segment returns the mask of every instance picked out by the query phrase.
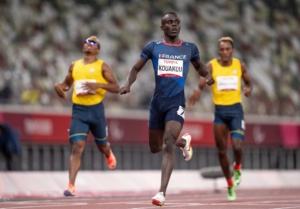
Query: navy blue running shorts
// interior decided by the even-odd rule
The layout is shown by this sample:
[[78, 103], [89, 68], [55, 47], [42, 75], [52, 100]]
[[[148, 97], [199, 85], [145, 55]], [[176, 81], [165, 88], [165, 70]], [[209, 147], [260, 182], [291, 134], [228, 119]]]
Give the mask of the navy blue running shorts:
[[86, 140], [86, 139], [89, 132], [90, 130], [93, 135], [96, 143], [102, 145], [100, 144], [105, 144], [107, 141], [107, 128], [105, 116], [103, 103], [95, 104], [97, 105], [86, 106], [75, 104], [73, 104], [72, 111], [72, 118], [70, 127], [69, 132], [69, 137], [70, 143], [72, 143], [78, 140]]
[[148, 128], [156, 130], [163, 130], [165, 129], [165, 125], [167, 122], [172, 120], [177, 121], [183, 125], [184, 124], [185, 110], [185, 102], [184, 93], [182, 90], [182, 92], [172, 97], [153, 97], [149, 108], [150, 112], [148, 123]]
[[243, 110], [241, 103], [225, 106], [219, 105], [215, 105], [214, 122], [214, 124], [225, 124], [229, 128], [231, 137], [238, 138], [242, 140], [244, 139], [245, 125]]

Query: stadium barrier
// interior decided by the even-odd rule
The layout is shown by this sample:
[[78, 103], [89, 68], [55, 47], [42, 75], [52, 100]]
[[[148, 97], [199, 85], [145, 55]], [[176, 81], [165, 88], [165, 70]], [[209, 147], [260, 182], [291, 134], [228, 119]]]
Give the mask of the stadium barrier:
[[[70, 148], [68, 138], [68, 130], [71, 117], [70, 110], [66, 111], [40, 110], [29, 110], [6, 108], [2, 108], [3, 115], [6, 122], [19, 131], [21, 138], [23, 153], [21, 158], [20, 169], [25, 171], [50, 170], [67, 170], [70, 153]], [[300, 155], [299, 142], [300, 126], [298, 121], [255, 118], [247, 117], [247, 124], [246, 135], [244, 143], [244, 154], [243, 167], [251, 169], [300, 169]], [[123, 170], [154, 169], [160, 169], [161, 163], [161, 154], [151, 154], [148, 145], [147, 122], [148, 112], [142, 111], [126, 111], [126, 113], [115, 110], [106, 111], [109, 137], [118, 161], [117, 169]], [[188, 132], [193, 135], [194, 156], [192, 161], [187, 163], [183, 160], [181, 150], [176, 150], [176, 160], [175, 169], [200, 169], [205, 167], [218, 165], [218, 161], [213, 138], [211, 116], [197, 118], [188, 115], [181, 134]], [[89, 135], [84, 153], [82, 157], [83, 161], [82, 166], [82, 170], [105, 170], [107, 169], [103, 158], [94, 144], [91, 135]], [[3, 160], [1, 160], [0, 165], [1, 170], [4, 170]], [[232, 153], [229, 149], [229, 156], [232, 157]]]

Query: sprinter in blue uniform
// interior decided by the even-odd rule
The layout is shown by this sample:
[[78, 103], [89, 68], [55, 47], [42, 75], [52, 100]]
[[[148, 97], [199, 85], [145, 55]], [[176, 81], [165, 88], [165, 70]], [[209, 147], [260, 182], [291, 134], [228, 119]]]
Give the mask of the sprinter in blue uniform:
[[207, 85], [211, 85], [215, 82], [205, 64], [200, 59], [198, 48], [194, 43], [190, 43], [179, 39], [180, 25], [180, 20], [176, 13], [169, 11], [161, 20], [161, 28], [164, 32], [164, 39], [149, 42], [144, 48], [139, 59], [130, 71], [125, 84], [120, 90], [120, 94], [125, 94], [130, 92], [130, 88], [136, 79], [137, 75], [149, 59], [152, 60], [155, 78], [155, 88], [150, 107], [150, 113], [148, 125], [148, 133], [150, 149], [152, 153], [163, 151], [161, 183], [159, 191], [152, 199], [152, 204], [159, 206], [163, 205], [165, 201], [165, 197], [168, 184], [174, 165], [175, 158], [174, 153], [175, 147], [179, 147], [183, 150], [183, 155], [186, 161], [192, 158], [191, 136], [189, 133], [185, 134], [178, 140], [184, 121], [185, 109], [185, 102], [184, 87], [189, 68], [190, 61], [200, 76], [205, 77]]

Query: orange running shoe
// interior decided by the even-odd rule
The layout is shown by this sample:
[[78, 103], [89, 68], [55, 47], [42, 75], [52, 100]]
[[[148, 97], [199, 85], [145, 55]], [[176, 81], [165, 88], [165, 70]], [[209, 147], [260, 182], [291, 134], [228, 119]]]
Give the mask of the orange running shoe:
[[106, 158], [107, 165], [109, 169], [113, 170], [116, 166], [117, 162], [115, 157], [111, 149], [110, 148], [110, 153], [109, 157]]
[[67, 196], [65, 197], [70, 196], [75, 196], [76, 195], [76, 191], [74, 186], [73, 186], [70, 182], [68, 187], [64, 192], [64, 196]]

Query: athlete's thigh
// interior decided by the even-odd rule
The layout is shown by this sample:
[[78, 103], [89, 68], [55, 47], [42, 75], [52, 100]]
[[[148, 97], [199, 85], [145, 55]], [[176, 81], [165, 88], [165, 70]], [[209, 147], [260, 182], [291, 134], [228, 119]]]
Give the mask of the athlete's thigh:
[[95, 105], [94, 106], [90, 108], [89, 120], [89, 124], [90, 130], [94, 137], [96, 144], [101, 145], [106, 144], [107, 140], [107, 125], [104, 111], [104, 107], [102, 103]]
[[88, 124], [84, 122], [84, 121], [79, 118], [75, 117], [72, 117], [72, 118], [69, 130], [69, 139], [70, 143], [74, 143], [75, 141], [82, 140], [86, 140], [88, 134], [89, 128]]
[[149, 146], [153, 148], [161, 149], [163, 145], [163, 142], [164, 130], [152, 129], [149, 128], [148, 131]]
[[228, 121], [226, 116], [225, 111], [222, 107], [217, 107], [215, 111], [214, 118], [214, 126], [213, 124], [214, 137], [216, 145], [219, 148], [226, 148], [227, 146], [227, 140], [229, 132], [228, 125], [229, 125], [229, 121]]
[[244, 139], [245, 125], [244, 117], [242, 107], [243, 106], [239, 105], [240, 104], [234, 106], [234, 110], [232, 114], [231, 115], [230, 124], [229, 122], [229, 127], [231, 138], [236, 138], [242, 140]]
[[181, 123], [177, 121], [171, 120], [172, 121], [168, 121], [165, 125], [165, 130], [162, 130], [148, 129], [149, 137], [149, 143], [150, 147], [155, 148], [160, 148], [167, 142], [165, 141], [170, 139], [173, 140], [172, 143], [175, 143], [178, 138], [182, 128], [182, 124]]
[[227, 141], [229, 132], [228, 127], [226, 124], [215, 124], [213, 125], [214, 137], [215, 143], [218, 149], [222, 149], [227, 147]]
[[[178, 122], [180, 121], [171, 120], [166, 123], [166, 124], [164, 136], [164, 140], [169, 140], [170, 139], [174, 140], [173, 143], [175, 143], [179, 136], [182, 129], [182, 123]], [[166, 143], [165, 141], [163, 142]]]
[[[165, 122], [164, 124], [165, 118], [165, 111], [164, 113], [161, 109], [161, 107], [164, 103], [159, 101], [159, 100], [160, 99], [156, 98], [151, 101], [151, 102], [149, 110], [150, 111], [148, 123], [148, 128], [152, 130], [159, 130], [163, 131], [165, 128]], [[149, 135], [149, 140], [150, 138], [150, 133]]]
[[[176, 98], [172, 101], [171, 99], [169, 102], [168, 106], [165, 107], [166, 114], [165, 119], [165, 124], [166, 124], [170, 121], [176, 121], [182, 125], [180, 126], [183, 126], [185, 117], [185, 101], [180, 99], [181, 100], [177, 100]], [[174, 124], [172, 123], [171, 123], [172, 125]]]

